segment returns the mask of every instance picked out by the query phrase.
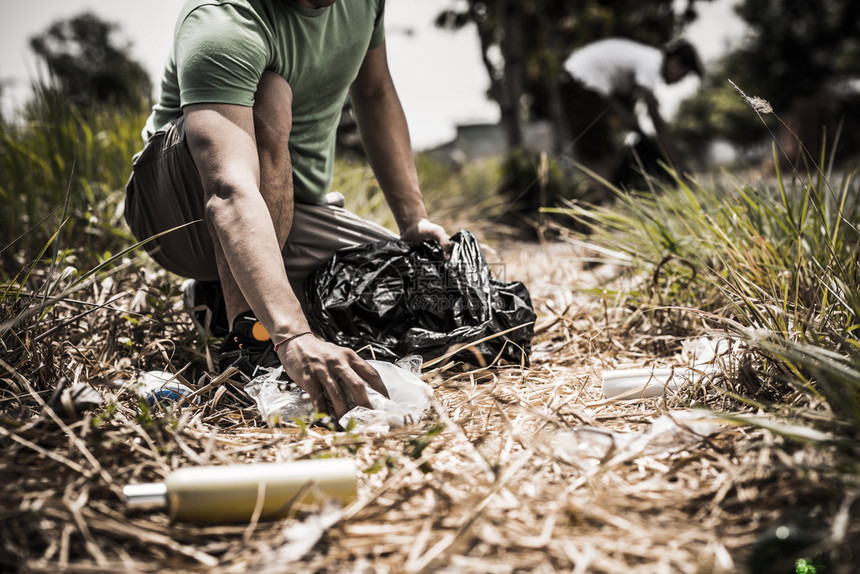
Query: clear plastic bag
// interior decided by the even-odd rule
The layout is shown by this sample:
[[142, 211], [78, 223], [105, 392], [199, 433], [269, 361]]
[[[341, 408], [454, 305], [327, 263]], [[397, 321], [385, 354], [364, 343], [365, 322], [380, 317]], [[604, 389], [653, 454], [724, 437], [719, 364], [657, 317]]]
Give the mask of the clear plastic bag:
[[314, 408], [307, 394], [298, 385], [285, 379], [282, 366], [255, 378], [245, 385], [244, 389], [255, 401], [262, 418], [271, 426], [275, 426], [280, 422], [287, 422], [296, 419], [308, 419], [314, 412]]
[[659, 457], [696, 444], [704, 438], [720, 431], [720, 418], [704, 410], [680, 410], [667, 413], [652, 420], [648, 428], [640, 432], [620, 432], [605, 428], [585, 426], [560, 431], [550, 439], [554, 450], [563, 460], [583, 469], [592, 469], [602, 466], [610, 467], [645, 455]]
[[[386, 432], [392, 428], [420, 420], [431, 405], [432, 389], [420, 379], [421, 357], [409, 356], [395, 363], [373, 360], [367, 361], [380, 375], [390, 397], [386, 397], [368, 387], [367, 392], [372, 408], [356, 406], [339, 419], [341, 427], [373, 431]], [[254, 379], [245, 386], [245, 390], [255, 401], [262, 417], [271, 426], [298, 418], [306, 421], [315, 411], [308, 395], [294, 383], [283, 380], [283, 369], [279, 368]]]

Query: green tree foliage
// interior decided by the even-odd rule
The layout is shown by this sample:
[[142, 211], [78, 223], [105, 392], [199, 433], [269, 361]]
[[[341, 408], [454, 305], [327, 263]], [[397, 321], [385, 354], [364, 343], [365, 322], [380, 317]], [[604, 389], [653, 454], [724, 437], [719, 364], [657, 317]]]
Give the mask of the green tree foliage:
[[860, 4], [855, 0], [821, 0], [811, 3], [804, 0], [744, 0], [737, 6], [737, 12], [750, 28], [749, 40], [737, 50], [727, 56], [726, 67], [733, 75], [732, 79], [745, 90], [757, 93], [771, 102], [777, 110], [786, 108], [796, 96], [816, 93], [832, 80], [841, 76], [860, 74]]
[[137, 106], [151, 98], [152, 82], [144, 67], [130, 57], [128, 46], [117, 44], [114, 37], [118, 27], [88, 12], [69, 19], [55, 22], [41, 34], [31, 38], [30, 45], [37, 56], [45, 63], [51, 78], [53, 88], [75, 105], [85, 109], [96, 105], [113, 104], [124, 106]]
[[[735, 50], [726, 55], [710, 74], [710, 79], [697, 96], [683, 104], [678, 119], [677, 131], [689, 142], [700, 142], [713, 137], [722, 137], [743, 149], [749, 149], [768, 135], [765, 125], [759, 122], [726, 80], [731, 79], [748, 94], [761, 96], [770, 102], [781, 117], [785, 117], [799, 98], [823, 94], [832, 102], [841, 99], [843, 113], [848, 109], [845, 91], [840, 89], [841, 80], [860, 75], [860, 4], [855, 0], [822, 0], [815, 2], [800, 0], [743, 0], [735, 9], [750, 28], [745, 41]], [[852, 130], [842, 130], [850, 136]]]

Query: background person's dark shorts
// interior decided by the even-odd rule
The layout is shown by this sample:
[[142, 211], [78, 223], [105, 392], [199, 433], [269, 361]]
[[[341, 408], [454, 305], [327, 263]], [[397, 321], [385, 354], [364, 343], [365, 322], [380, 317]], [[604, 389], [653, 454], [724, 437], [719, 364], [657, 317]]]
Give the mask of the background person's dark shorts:
[[[184, 117], [154, 133], [134, 162], [132, 174], [127, 185], [125, 216], [133, 234], [140, 240], [185, 224], [190, 224], [149, 242], [146, 247], [151, 256], [166, 269], [181, 276], [207, 281], [219, 280], [213, 246], [204, 217], [204, 189], [185, 140]], [[330, 193], [322, 204], [296, 204], [292, 228], [283, 252], [283, 262], [294, 291], [300, 297], [305, 277], [340, 248], [396, 237], [390, 230], [359, 217], [343, 208], [343, 196], [338, 193]]]
[[576, 153], [576, 159], [587, 163], [604, 160], [613, 157], [618, 147], [614, 140], [608, 101], [600, 94], [586, 87], [580, 82], [572, 78], [565, 78], [560, 84], [560, 91], [570, 136], [574, 142], [574, 149]]

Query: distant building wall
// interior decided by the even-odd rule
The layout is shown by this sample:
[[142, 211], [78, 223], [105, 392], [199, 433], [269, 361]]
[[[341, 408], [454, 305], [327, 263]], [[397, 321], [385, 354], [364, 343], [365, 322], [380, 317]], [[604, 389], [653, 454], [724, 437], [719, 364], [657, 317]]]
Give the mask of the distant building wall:
[[[502, 154], [507, 151], [507, 142], [503, 127], [499, 124], [483, 124], [458, 125], [455, 139], [448, 143], [428, 151], [432, 155], [448, 161], [459, 162], [488, 158]], [[542, 120], [523, 124], [524, 148], [537, 152], [544, 151], [552, 152], [554, 144], [554, 134], [551, 122]]]

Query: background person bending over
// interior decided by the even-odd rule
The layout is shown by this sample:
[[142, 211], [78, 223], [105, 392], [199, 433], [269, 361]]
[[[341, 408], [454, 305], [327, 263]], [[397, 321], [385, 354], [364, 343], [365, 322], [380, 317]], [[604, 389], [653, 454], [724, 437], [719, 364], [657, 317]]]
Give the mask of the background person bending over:
[[[643, 152], [651, 142], [655, 154], [660, 155], [679, 170], [684, 168], [667, 126], [660, 113], [654, 90], [661, 81], [670, 84], [676, 83], [692, 72], [702, 77], [703, 69], [695, 48], [686, 40], [678, 40], [669, 44], [662, 50], [627, 39], [611, 38], [589, 44], [573, 52], [563, 63], [562, 93], [565, 113], [573, 140], [576, 159], [602, 176], [616, 182], [622, 178], [621, 173], [628, 165], [620, 165], [618, 140], [622, 139], [619, 128], [639, 134]], [[656, 131], [656, 145], [644, 134], [635, 113], [636, 101], [643, 101]]]
[[338, 417], [346, 412], [348, 399], [369, 408], [365, 383], [387, 395], [377, 372], [351, 350], [325, 342], [312, 335], [300, 303], [304, 278], [338, 248], [393, 237], [392, 233], [345, 210], [328, 192], [332, 176], [336, 126], [347, 94], [351, 97], [366, 152], [404, 239], [413, 243], [432, 238], [450, 250], [450, 240], [442, 227], [429, 221], [419, 187], [405, 118], [388, 70], [383, 25], [384, 0], [193, 0], [184, 4], [175, 31], [173, 49], [161, 82], [162, 93], [144, 130], [145, 148], [135, 157], [126, 197], [126, 218], [134, 234], [141, 239], [195, 221], [146, 245], [154, 259], [173, 273], [203, 281], [220, 280], [231, 329], [221, 346], [221, 368], [234, 364], [251, 376], [259, 366], [283, 365], [287, 374], [310, 395], [317, 409], [325, 412], [329, 401]]

